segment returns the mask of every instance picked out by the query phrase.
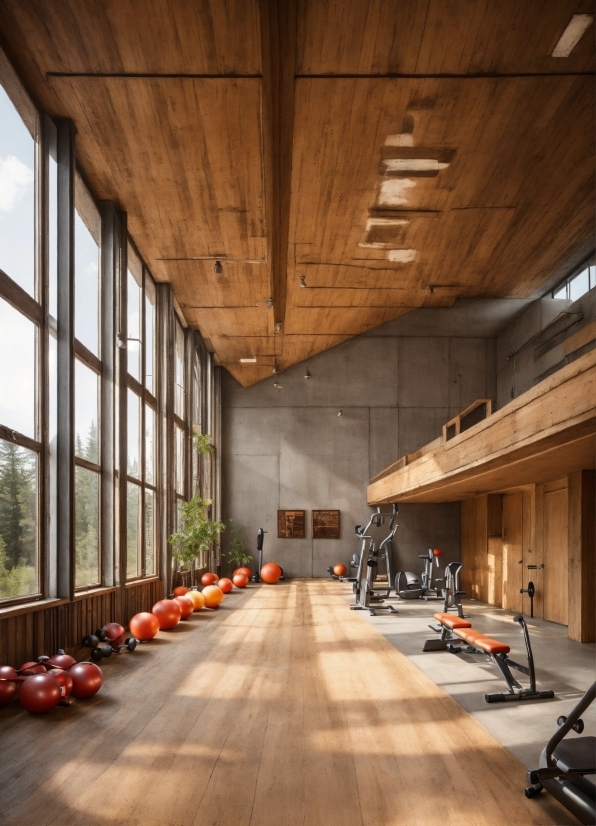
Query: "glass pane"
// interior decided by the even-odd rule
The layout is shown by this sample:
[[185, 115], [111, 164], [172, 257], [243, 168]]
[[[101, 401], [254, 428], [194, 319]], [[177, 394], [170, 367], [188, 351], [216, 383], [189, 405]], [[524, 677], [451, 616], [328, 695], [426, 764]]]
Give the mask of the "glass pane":
[[587, 267], [585, 270], [574, 277], [569, 283], [569, 296], [572, 302], [573, 301], [577, 300], [589, 290], [589, 272]]
[[147, 274], [145, 280], [145, 386], [151, 393], [155, 395], [154, 376], [155, 352], [155, 319], [156, 297], [155, 286], [150, 276]]
[[38, 580], [37, 524], [38, 520], [37, 499], [37, 453], [0, 439], [0, 598], [24, 596], [39, 593]]
[[48, 209], [49, 231], [49, 312], [56, 320], [57, 316], [57, 164], [53, 157], [49, 157], [49, 200]]
[[128, 373], [141, 382], [141, 352], [140, 348], [141, 334], [141, 307], [142, 285], [142, 263], [129, 243], [128, 251], [127, 296], [128, 318], [128, 342], [127, 346], [128, 360]]
[[128, 413], [127, 417], [128, 433], [127, 470], [127, 474], [136, 478], [140, 478], [140, 429], [139, 425], [140, 413], [140, 400], [136, 393], [129, 389], [128, 392]]
[[177, 321], [176, 325], [175, 344], [175, 412], [180, 418], [184, 418], [185, 387], [184, 386], [184, 332], [182, 327]]
[[76, 559], [75, 586], [79, 587], [100, 584], [99, 561], [99, 474], [86, 468], [75, 466], [75, 537]]
[[145, 490], [145, 575], [149, 576], [155, 574], [155, 495], [153, 491]]
[[0, 268], [31, 295], [34, 295], [35, 271], [35, 189], [34, 181], [35, 159], [35, 142], [4, 89], [0, 86], [0, 187]]
[[127, 577], [132, 578], [142, 575], [140, 545], [140, 532], [139, 528], [140, 516], [140, 486], [129, 482], [127, 485]]
[[176, 455], [176, 492], [184, 496], [184, 434], [181, 428], [176, 426], [175, 429]]
[[31, 438], [36, 438], [35, 418], [36, 398], [36, 325], [25, 317], [0, 297], [0, 423]]
[[589, 267], [590, 275], [590, 289], [593, 289], [596, 285], [596, 268], [593, 264]]
[[75, 454], [99, 465], [99, 430], [98, 426], [99, 418], [98, 414], [99, 400], [99, 375], [76, 358], [75, 361]]
[[96, 355], [99, 355], [99, 293], [100, 287], [99, 264], [99, 251], [101, 227], [100, 215], [81, 179], [77, 173], [75, 191], [75, 337]]
[[567, 297], [567, 284], [564, 284], [558, 291], [553, 294], [553, 298], [558, 299], [566, 299]]
[[154, 473], [154, 446], [155, 442], [154, 438], [155, 416], [153, 409], [145, 404], [145, 481], [151, 484], [155, 484]]

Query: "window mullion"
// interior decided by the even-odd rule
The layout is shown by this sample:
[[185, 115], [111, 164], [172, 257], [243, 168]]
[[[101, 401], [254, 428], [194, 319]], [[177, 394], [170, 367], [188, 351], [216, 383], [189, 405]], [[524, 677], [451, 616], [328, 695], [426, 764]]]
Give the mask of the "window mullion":
[[115, 583], [115, 523], [115, 376], [116, 340], [115, 319], [115, 288], [117, 272], [118, 239], [116, 229], [116, 208], [114, 202], [102, 202], [101, 207], [101, 249], [100, 253], [101, 273], [101, 292], [100, 305], [101, 333], [100, 337], [101, 345], [100, 446], [101, 481], [100, 515], [101, 545], [101, 565], [102, 583], [108, 587]]

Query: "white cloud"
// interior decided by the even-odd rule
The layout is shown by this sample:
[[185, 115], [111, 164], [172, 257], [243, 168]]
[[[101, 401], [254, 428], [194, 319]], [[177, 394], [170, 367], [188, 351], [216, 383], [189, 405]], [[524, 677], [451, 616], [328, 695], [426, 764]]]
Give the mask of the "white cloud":
[[34, 173], [29, 167], [12, 154], [5, 159], [0, 158], [0, 212], [10, 213], [16, 208], [25, 195], [29, 187], [32, 186], [34, 179]]

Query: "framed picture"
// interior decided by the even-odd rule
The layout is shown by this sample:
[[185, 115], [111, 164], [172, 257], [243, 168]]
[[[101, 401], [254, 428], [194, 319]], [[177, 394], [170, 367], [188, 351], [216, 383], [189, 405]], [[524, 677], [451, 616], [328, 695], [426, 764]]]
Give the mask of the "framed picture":
[[305, 510], [278, 510], [278, 538], [305, 538]]
[[312, 510], [312, 533], [313, 539], [340, 539], [340, 510]]

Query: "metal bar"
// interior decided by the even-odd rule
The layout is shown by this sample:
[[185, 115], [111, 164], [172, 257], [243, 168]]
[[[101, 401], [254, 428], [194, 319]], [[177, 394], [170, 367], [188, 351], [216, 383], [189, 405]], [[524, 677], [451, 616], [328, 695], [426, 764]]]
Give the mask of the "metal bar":
[[74, 328], [74, 127], [70, 119], [61, 118], [57, 122], [57, 158], [58, 162], [57, 183], [57, 303], [58, 310], [57, 333], [57, 562], [57, 597], [73, 599], [75, 578], [74, 505], [74, 361], [73, 356]]
[[[116, 208], [114, 202], [104, 202], [100, 205], [101, 215], [101, 249], [100, 253], [101, 271], [101, 361], [100, 365], [101, 375], [100, 452], [101, 476], [100, 522], [101, 528], [101, 571], [102, 585], [113, 586], [115, 581], [114, 573], [115, 559], [115, 426], [115, 363], [116, 353], [115, 340], [116, 336], [115, 289], [117, 265], [117, 251], [115, 234]], [[78, 344], [75, 340], [75, 351]]]
[[506, 662], [502, 655], [496, 654], [490, 656], [501, 672], [508, 686], [510, 693], [514, 693], [516, 688], [520, 690], [523, 688], [512, 675]]

